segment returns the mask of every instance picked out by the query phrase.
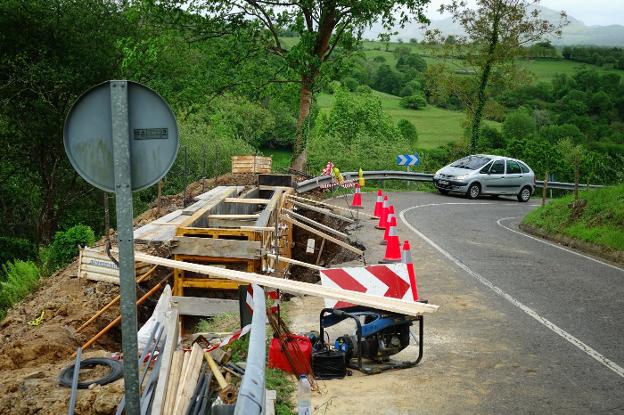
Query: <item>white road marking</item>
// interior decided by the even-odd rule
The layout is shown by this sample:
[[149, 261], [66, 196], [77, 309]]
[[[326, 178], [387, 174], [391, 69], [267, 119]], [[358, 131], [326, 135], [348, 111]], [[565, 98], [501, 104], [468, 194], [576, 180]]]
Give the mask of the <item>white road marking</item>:
[[[499, 288], [487, 279], [474, 271], [415, 228], [405, 218], [405, 212], [415, 209], [430, 206], [475, 204], [474, 203], [438, 203], [415, 206], [402, 210], [399, 214], [400, 219], [418, 236], [464, 271], [521, 310], [552, 331], [621, 377], [624, 377], [624, 368], [620, 366], [577, 338], [540, 315], [536, 312]], [[492, 204], [490, 203], [475, 203], [478, 204]]]
[[587, 255], [585, 255], [557, 244], [532, 236], [520, 231], [511, 228], [500, 223], [505, 220], [518, 218], [516, 217], [506, 217], [497, 220], [497, 224], [503, 228], [517, 234], [536, 241], [559, 249], [578, 256], [588, 260], [590, 260], [608, 267], [624, 272], [624, 269], [611, 264], [592, 257]]

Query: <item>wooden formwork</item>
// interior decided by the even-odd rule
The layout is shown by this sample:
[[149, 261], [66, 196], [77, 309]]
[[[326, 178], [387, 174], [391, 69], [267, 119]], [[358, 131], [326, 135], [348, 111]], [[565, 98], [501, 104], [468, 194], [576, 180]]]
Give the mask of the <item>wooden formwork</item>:
[[[284, 270], [287, 264], [283, 263], [276, 264], [273, 259], [267, 258], [266, 253], [272, 251], [277, 241], [280, 255], [291, 257], [292, 228], [280, 220], [279, 211], [289, 202], [285, 196], [294, 193], [293, 189], [280, 187], [272, 188], [261, 188], [255, 187], [237, 197], [227, 192], [223, 192], [223, 197], [211, 204], [197, 210], [176, 228], [172, 252], [175, 260], [215, 266], [235, 270], [260, 273], [271, 269]], [[199, 288], [217, 290], [238, 290], [239, 283], [227, 279], [195, 274], [176, 269], [174, 273], [174, 295], [183, 296], [185, 288]]]
[[272, 167], [272, 157], [267, 157], [251, 155], [247, 155], [245, 156], [232, 156], [232, 173], [271, 173]]

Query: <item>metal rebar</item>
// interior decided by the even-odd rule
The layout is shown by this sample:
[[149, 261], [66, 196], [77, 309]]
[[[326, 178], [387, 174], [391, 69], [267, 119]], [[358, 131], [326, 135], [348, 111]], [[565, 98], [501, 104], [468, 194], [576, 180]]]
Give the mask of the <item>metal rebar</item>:
[[77, 388], [79, 379], [79, 375], [81, 362], [81, 358], [82, 348], [78, 347], [76, 353], [76, 359], [74, 367], [72, 381], [70, 397], [68, 412], [68, 415], [73, 415], [75, 407], [77, 395]]

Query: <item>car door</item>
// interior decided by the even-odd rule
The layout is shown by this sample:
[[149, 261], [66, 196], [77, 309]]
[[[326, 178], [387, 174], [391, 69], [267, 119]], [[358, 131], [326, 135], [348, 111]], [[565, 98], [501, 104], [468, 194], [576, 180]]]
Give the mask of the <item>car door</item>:
[[482, 190], [486, 193], [495, 194], [505, 193], [505, 164], [504, 160], [495, 160], [490, 167], [488, 172], [483, 178], [484, 189]]
[[521, 187], [525, 181], [520, 165], [516, 161], [512, 160], [506, 160], [506, 176], [505, 180], [506, 184], [506, 192], [511, 194], [515, 194], [519, 193]]

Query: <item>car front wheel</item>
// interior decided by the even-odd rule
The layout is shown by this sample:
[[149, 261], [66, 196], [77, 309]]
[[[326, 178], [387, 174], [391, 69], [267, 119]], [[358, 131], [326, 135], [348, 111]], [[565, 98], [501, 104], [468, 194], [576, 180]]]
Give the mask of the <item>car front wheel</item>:
[[475, 199], [479, 196], [480, 192], [480, 186], [478, 183], [474, 183], [469, 186], [467, 193], [467, 197], [471, 199]]
[[518, 192], [517, 198], [519, 202], [527, 202], [530, 200], [531, 194], [531, 189], [527, 186], [523, 188], [522, 189], [519, 193]]

